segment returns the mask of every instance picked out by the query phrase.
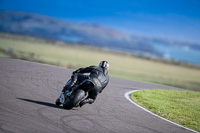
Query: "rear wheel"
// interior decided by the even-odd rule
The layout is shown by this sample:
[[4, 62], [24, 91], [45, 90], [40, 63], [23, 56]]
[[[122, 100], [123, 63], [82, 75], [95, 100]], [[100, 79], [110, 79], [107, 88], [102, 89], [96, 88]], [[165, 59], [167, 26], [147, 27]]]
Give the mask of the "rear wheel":
[[85, 91], [81, 89], [80, 89], [78, 90], [77, 90], [75, 95], [73, 96], [68, 100], [65, 100], [67, 101], [63, 104], [63, 108], [66, 109], [72, 109], [74, 107], [78, 107], [80, 102], [85, 99]]

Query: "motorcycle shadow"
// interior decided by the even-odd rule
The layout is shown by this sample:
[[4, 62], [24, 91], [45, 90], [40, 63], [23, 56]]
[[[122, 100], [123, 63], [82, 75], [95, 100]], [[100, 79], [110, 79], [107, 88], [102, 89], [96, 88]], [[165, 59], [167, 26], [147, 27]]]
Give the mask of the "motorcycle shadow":
[[28, 102], [34, 103], [46, 106], [60, 109], [63, 109], [63, 107], [55, 105], [56, 104], [46, 102], [33, 100], [29, 99], [22, 98], [18, 98], [16, 99], [22, 100]]

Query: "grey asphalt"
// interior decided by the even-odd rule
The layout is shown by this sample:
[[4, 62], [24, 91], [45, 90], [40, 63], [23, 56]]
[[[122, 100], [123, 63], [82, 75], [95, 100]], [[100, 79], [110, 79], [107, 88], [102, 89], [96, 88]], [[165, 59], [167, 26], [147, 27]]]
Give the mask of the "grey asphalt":
[[155, 88], [164, 89], [178, 89], [176, 88], [154, 84], [137, 82], [111, 77], [110, 78], [110, 83], [101, 94], [99, 94], [96, 100], [93, 104], [70, 110], [65, 110], [58, 106], [54, 105], [55, 100], [59, 95], [65, 83], [70, 77], [73, 70], [67, 69], [25, 61], [12, 59], [0, 58], [0, 133], [187, 133], [192, 132], [185, 129], [158, 118], [139, 108], [128, 101], [124, 96], [125, 93], [132, 90], [151, 89]]

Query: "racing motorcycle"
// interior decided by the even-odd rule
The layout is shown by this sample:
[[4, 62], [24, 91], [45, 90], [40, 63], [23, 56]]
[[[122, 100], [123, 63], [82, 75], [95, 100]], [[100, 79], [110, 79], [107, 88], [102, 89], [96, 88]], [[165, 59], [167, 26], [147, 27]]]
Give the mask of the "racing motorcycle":
[[[56, 100], [56, 105], [58, 105], [62, 104], [64, 109], [72, 109], [74, 107], [78, 107], [80, 103], [88, 97], [88, 93], [90, 90], [94, 85], [92, 81], [88, 79], [85, 79], [84, 81], [80, 83], [77, 80], [77, 83], [71, 88], [73, 89], [67, 90], [66, 91], [61, 93], [60, 98]], [[71, 82], [71, 78], [67, 83], [66, 85], [69, 85]]]

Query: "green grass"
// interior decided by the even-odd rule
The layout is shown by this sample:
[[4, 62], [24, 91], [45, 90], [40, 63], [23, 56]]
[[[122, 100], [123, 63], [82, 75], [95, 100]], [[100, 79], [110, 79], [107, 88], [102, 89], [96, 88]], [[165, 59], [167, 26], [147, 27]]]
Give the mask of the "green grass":
[[10, 58], [11, 56], [0, 51], [0, 57]]
[[[57, 42], [55, 41], [49, 41], [41, 39], [31, 37], [27, 37], [10, 35], [7, 36], [2, 33], [0, 35], [0, 47], [4, 52], [12, 48], [13, 50], [13, 55], [10, 54], [8, 57], [24, 59], [34, 61], [44, 62], [47, 63], [75, 69], [80, 67], [84, 67], [90, 65], [96, 65], [102, 60], [107, 60], [110, 64], [110, 68], [109, 75], [117, 77], [132, 80], [157, 83], [172, 86], [193, 90], [200, 91], [200, 69], [195, 69], [187, 67], [175, 65], [172, 65], [156, 61], [147, 60], [147, 59], [138, 58], [129, 54], [123, 54], [91, 47], [83, 46], [77, 44]], [[5, 54], [0, 53], [0, 57], [5, 57]]]
[[161, 116], [179, 124], [197, 131], [200, 131], [200, 92], [179, 91], [173, 90], [164, 90], [155, 89], [151, 90], [146, 90], [138, 91], [132, 94], [131, 96], [134, 101], [140, 105], [153, 112]]

